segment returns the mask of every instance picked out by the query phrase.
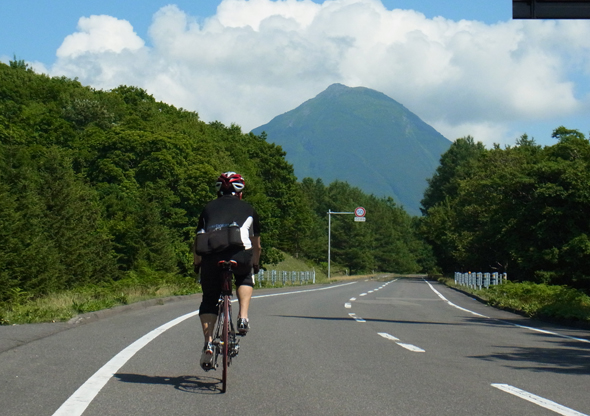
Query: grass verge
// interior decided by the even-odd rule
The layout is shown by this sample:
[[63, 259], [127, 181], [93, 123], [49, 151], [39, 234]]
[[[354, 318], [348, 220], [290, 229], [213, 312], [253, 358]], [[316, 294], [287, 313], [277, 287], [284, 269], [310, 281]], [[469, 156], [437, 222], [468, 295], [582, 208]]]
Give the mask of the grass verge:
[[439, 278], [438, 280], [446, 285], [474, 295], [481, 299], [491, 306], [516, 312], [529, 317], [534, 318], [590, 328], [590, 297], [578, 290], [565, 286], [555, 286], [543, 284], [537, 284], [530, 282], [514, 283], [509, 281], [501, 285], [493, 286], [488, 289], [477, 290], [455, 285], [453, 278]]
[[[25, 292], [20, 291], [16, 301], [6, 304], [0, 304], [0, 325], [66, 321], [78, 315], [151, 299], [193, 294], [202, 292], [200, 284], [196, 283], [194, 276], [184, 277], [172, 274], [160, 273], [145, 269], [135, 272], [129, 272], [128, 277], [122, 280], [101, 285], [94, 285], [82, 287], [73, 290], [57, 293], [52, 293], [42, 297], [32, 298]], [[269, 270], [294, 271], [309, 271], [316, 270], [316, 283], [325, 283], [329, 281], [321, 269], [285, 253], [285, 260], [277, 265], [265, 267]], [[271, 287], [266, 281], [261, 287]]]
[[80, 314], [106, 309], [150, 299], [192, 294], [201, 292], [200, 285], [196, 284], [194, 278], [167, 274], [152, 273], [141, 276], [135, 273], [130, 273], [129, 278], [108, 284], [87, 286], [68, 291], [57, 293], [52, 293], [42, 297], [30, 299], [23, 296], [21, 301], [8, 304], [0, 305], [0, 325], [7, 325], [33, 323], [66, 321]]

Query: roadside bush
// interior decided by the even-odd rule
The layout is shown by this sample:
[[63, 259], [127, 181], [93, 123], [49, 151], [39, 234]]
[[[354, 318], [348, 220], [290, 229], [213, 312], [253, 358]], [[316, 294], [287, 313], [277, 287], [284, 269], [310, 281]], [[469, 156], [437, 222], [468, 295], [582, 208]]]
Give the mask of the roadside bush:
[[556, 286], [544, 284], [537, 284], [529, 282], [517, 283], [508, 282], [505, 284], [491, 287], [485, 291], [485, 297], [492, 306], [520, 311], [530, 317], [549, 318], [564, 320], [578, 320], [590, 323], [590, 297], [578, 290], [564, 286]]

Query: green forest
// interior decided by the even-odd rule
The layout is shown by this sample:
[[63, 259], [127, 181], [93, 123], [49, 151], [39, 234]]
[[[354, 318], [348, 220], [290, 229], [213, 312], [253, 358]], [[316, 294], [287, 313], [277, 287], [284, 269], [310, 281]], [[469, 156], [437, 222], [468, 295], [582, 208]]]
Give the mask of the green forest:
[[308, 178], [298, 181], [281, 148], [267, 141], [265, 136], [242, 132], [238, 125], [226, 126], [218, 122], [204, 123], [198, 114], [157, 101], [144, 90], [130, 86], [120, 86], [110, 91], [97, 90], [81, 85], [77, 80], [38, 74], [17, 58], [8, 65], [0, 64], [0, 306], [88, 285], [98, 285], [131, 279], [138, 281], [172, 275], [194, 281], [190, 250], [199, 214], [203, 206], [215, 197], [214, 182], [221, 172], [236, 171], [245, 177], [244, 199], [257, 209], [262, 222], [263, 267], [278, 263], [285, 252], [325, 266], [327, 261], [328, 211], [351, 211], [363, 205], [368, 211], [366, 223], [354, 223], [352, 216], [334, 219], [332, 226], [332, 266], [335, 271], [355, 273], [384, 271], [404, 273], [417, 272], [433, 265], [431, 250], [417, 234], [415, 220], [390, 198], [377, 198], [341, 182], [324, 185], [321, 180]]
[[[340, 180], [326, 185], [318, 178], [297, 178], [281, 147], [269, 142], [265, 134], [244, 133], [239, 126], [200, 120], [198, 113], [160, 102], [139, 87], [123, 86], [107, 91], [93, 89], [71, 79], [38, 74], [17, 58], [8, 65], [0, 64], [0, 323], [8, 323], [1, 311], [52, 294], [93, 287], [91, 299], [100, 298], [100, 289], [125, 285], [156, 285], [170, 279], [190, 287], [187, 294], [198, 290], [192, 268], [191, 247], [200, 210], [215, 197], [214, 182], [221, 172], [237, 171], [246, 179], [244, 198], [256, 208], [262, 221], [263, 268], [270, 268], [288, 254], [321, 268], [327, 268], [328, 211], [349, 212], [362, 205], [367, 211], [366, 222], [353, 222], [353, 215], [331, 216], [331, 255], [333, 275], [379, 273], [425, 273], [446, 276], [455, 272], [507, 272], [511, 281], [568, 288], [576, 299], [581, 292], [590, 293], [590, 142], [580, 131], [559, 127], [553, 133], [555, 145], [542, 147], [525, 134], [512, 146], [487, 148], [470, 137], [458, 138], [443, 156], [422, 200], [422, 217], [412, 217], [391, 198], [377, 197]], [[75, 314], [106, 306], [83, 305], [70, 300]], [[582, 316], [587, 316], [587, 300], [582, 300]], [[120, 294], [119, 304], [126, 303], [126, 295]], [[47, 315], [35, 319], [54, 319]]]
[[514, 146], [486, 148], [471, 137], [459, 138], [441, 158], [441, 162], [435, 174], [430, 180], [422, 202], [424, 216], [420, 219], [420, 231], [432, 247], [439, 266], [446, 272], [490, 271], [507, 272], [510, 280], [551, 285], [565, 285], [590, 292], [590, 143], [583, 133], [560, 126], [551, 134], [557, 144], [542, 147], [526, 135], [519, 138]]

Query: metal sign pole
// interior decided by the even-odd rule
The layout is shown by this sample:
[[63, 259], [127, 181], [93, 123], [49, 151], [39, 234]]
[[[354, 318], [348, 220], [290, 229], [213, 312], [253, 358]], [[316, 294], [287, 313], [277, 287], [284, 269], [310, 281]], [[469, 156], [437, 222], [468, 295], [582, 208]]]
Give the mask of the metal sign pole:
[[330, 208], [328, 213], [329, 219], [329, 226], [328, 245], [328, 279], [330, 278], [331, 274], [330, 266], [331, 268], [331, 210]]
[[331, 215], [336, 214], [340, 215], [353, 214], [356, 216], [354, 220], [358, 220], [360, 217], [364, 222], [364, 216], [366, 212], [364, 208], [360, 207], [353, 212], [333, 212], [329, 208], [328, 214], [329, 218], [328, 243], [328, 278], [332, 277], [331, 276]]

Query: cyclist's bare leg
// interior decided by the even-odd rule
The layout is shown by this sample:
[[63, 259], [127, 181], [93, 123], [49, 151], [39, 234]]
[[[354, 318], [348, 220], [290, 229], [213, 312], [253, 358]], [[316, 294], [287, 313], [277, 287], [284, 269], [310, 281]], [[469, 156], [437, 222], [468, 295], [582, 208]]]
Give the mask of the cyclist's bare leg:
[[203, 314], [199, 316], [201, 321], [204, 337], [206, 342], [212, 342], [213, 334], [217, 318], [217, 315], [213, 314]]
[[253, 287], [246, 285], [242, 285], [237, 288], [237, 295], [239, 303], [239, 311], [238, 318], [248, 319], [248, 313], [250, 301], [253, 291]]

